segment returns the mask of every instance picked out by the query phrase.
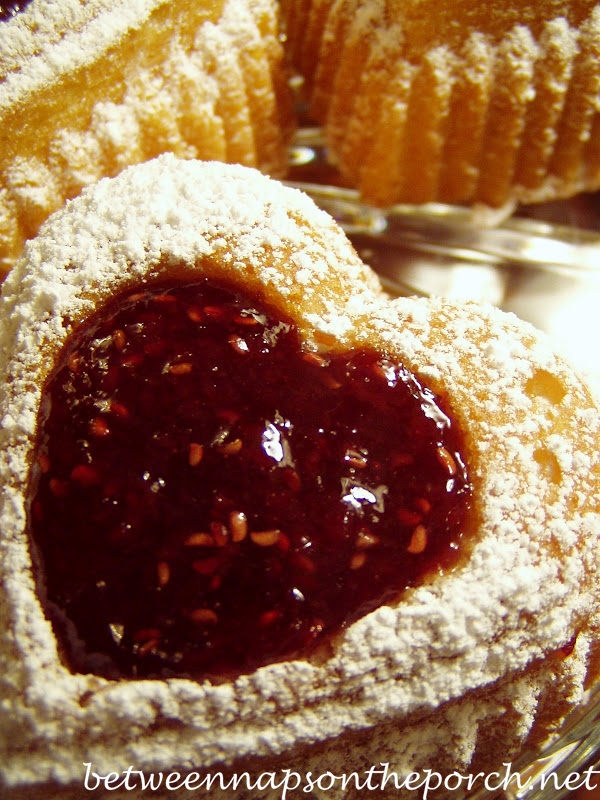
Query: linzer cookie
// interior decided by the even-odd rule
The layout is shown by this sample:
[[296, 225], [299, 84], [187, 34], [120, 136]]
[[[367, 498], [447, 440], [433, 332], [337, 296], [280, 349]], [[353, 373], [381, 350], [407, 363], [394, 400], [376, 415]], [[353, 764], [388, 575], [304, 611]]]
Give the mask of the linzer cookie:
[[[600, 414], [587, 389], [533, 328], [493, 308], [435, 300], [388, 299], [335, 223], [305, 196], [247, 168], [163, 156], [87, 188], [44, 225], [4, 283], [1, 305], [1, 426], [0, 651], [4, 667], [0, 681], [0, 779], [5, 795], [77, 796], [86, 776], [135, 771], [255, 775], [293, 769], [300, 777], [362, 773], [384, 762], [401, 777], [413, 771], [492, 770], [551, 736], [583, 691], [597, 636]], [[351, 780], [339, 797], [362, 796]], [[400, 796], [391, 781], [386, 794]]]
[[316, 0], [312, 3], [289, 0], [283, 4], [290, 53], [306, 80], [313, 115], [323, 124], [331, 156], [348, 182], [360, 189], [365, 198], [379, 204], [428, 202], [479, 203], [494, 207], [565, 197], [600, 186], [600, 128], [596, 101], [600, 76], [600, 6], [593, 0], [529, 3], [519, 2], [486, 4], [473, 0], [465, 3], [401, 2], [394, 0]]
[[4, 4], [0, 26], [0, 273], [5, 274], [21, 251], [24, 240], [34, 235], [43, 219], [91, 182], [169, 150], [186, 157], [238, 162], [280, 175], [286, 166], [286, 145], [291, 129], [291, 114], [275, 4], [269, 0], [220, 0], [216, 2], [175, 3], [158, 0], [83, 3], [78, 0], [32, 0], [28, 3]]

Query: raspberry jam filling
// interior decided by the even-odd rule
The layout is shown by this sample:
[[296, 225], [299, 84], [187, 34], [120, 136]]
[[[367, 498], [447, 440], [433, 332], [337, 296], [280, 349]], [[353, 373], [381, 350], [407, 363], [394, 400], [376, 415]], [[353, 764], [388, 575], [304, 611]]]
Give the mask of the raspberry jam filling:
[[401, 366], [371, 349], [323, 355], [304, 350], [293, 324], [241, 294], [207, 282], [153, 285], [118, 297], [72, 338], [44, 391], [36, 461], [32, 476], [31, 529], [49, 610], [73, 670], [139, 677], [150, 675], [230, 676], [281, 659], [305, 654], [325, 638], [420, 581], [427, 572], [451, 567], [458, 559], [471, 494], [461, 454], [461, 438], [444, 405]]

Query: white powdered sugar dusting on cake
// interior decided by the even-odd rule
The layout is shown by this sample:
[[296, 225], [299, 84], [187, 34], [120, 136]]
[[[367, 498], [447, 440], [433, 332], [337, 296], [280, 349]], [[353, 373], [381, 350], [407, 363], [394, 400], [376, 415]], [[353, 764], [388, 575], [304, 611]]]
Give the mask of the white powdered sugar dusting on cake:
[[337, 165], [345, 180], [373, 204], [386, 207], [397, 203], [443, 202], [479, 205], [507, 214], [518, 202], [530, 203], [565, 197], [596, 188], [599, 182], [595, 138], [598, 72], [598, 25], [600, 6], [596, 3], [564, 0], [527, 7], [504, 2], [488, 6], [474, 2], [439, 6], [434, 3], [379, 0], [325, 0], [307, 3], [303, 15], [296, 12], [296, 2], [282, 2], [291, 55], [306, 80], [311, 115], [322, 125], [330, 159]]
[[[600, 512], [598, 490], [600, 415], [584, 386], [534, 329], [490, 307], [415, 299], [388, 300], [334, 222], [303, 195], [245, 168], [163, 157], [93, 186], [50, 218], [5, 282], [0, 313], [0, 362], [7, 377], [0, 392], [1, 429], [0, 652], [5, 667], [0, 680], [0, 724], [11, 734], [0, 742], [0, 773], [7, 784], [79, 781], [83, 762], [92, 760], [99, 770], [188, 768], [262, 757], [264, 766], [359, 769], [388, 760], [400, 771], [436, 764], [469, 764], [481, 731], [493, 726], [497, 743], [518, 749], [532, 727], [542, 739], [581, 694], [598, 606]], [[205, 276], [237, 284], [294, 318], [308, 349], [374, 346], [404, 364], [447, 400], [467, 436], [466, 454], [475, 496], [477, 526], [468, 533], [467, 554], [456, 569], [429, 577], [394, 604], [385, 605], [344, 629], [321, 653], [302, 659], [273, 664], [220, 685], [183, 679], [118, 681], [71, 673], [60, 661], [54, 636], [38, 601], [27, 542], [27, 485], [42, 383], [72, 328], [118, 289], [171, 274]], [[554, 709], [551, 722], [536, 722], [541, 707]]]
[[278, 27], [277, 7], [273, 0], [221, 0], [207, 4], [177, 4], [161, 0], [136, 0], [116, 3], [99, 0], [91, 2], [34, 0], [0, 27], [0, 273], [6, 274], [20, 253], [25, 240], [34, 236], [44, 219], [90, 183], [167, 151], [182, 157], [246, 164], [273, 175], [281, 174], [287, 162], [286, 145], [293, 127]]
[[64, 73], [93, 59], [108, 46], [129, 30], [141, 24], [158, 4], [155, 0], [139, 0], [119, 6], [119, 14], [111, 14], [112, 5], [106, 2], [81, 3], [76, 0], [68, 0], [58, 3], [47, 0], [37, 0], [8, 22], [3, 24], [0, 34], [3, 49], [2, 58], [2, 75], [4, 79], [0, 99], [0, 107], [19, 93], [30, 91], [41, 83], [50, 81], [53, 75]]

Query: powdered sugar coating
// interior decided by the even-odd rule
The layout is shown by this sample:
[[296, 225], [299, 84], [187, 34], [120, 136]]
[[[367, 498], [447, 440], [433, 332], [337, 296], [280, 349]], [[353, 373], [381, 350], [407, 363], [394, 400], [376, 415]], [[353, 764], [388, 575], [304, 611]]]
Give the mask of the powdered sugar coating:
[[396, 202], [420, 203], [428, 201], [482, 203], [495, 208], [510, 207], [519, 202], [537, 202], [596, 188], [600, 185], [597, 154], [599, 146], [597, 96], [599, 76], [600, 7], [595, 0], [559, 0], [532, 5], [521, 1], [486, 5], [474, 0], [459, 3], [411, 2], [388, 0], [309, 0], [305, 2], [282, 2], [289, 46], [297, 67], [306, 77], [312, 114], [323, 126], [331, 156], [344, 176], [370, 202], [388, 206]]
[[86, 185], [163, 152], [174, 152], [180, 157], [210, 159], [246, 164], [279, 175], [287, 162], [286, 144], [291, 130], [291, 111], [278, 27], [277, 7], [273, 0], [219, 0], [203, 3], [176, 3], [163, 0], [135, 0], [131, 2], [33, 0], [24, 11], [0, 26], [0, 272], [6, 272], [20, 253], [25, 239], [34, 235], [45, 218]]
[[[388, 760], [399, 770], [468, 764], [473, 756], [481, 762], [511, 754], [536, 722], [535, 737], [546, 736], [581, 693], [598, 610], [599, 456], [600, 416], [588, 392], [532, 328], [492, 308], [410, 299], [388, 301], [335, 224], [306, 197], [244, 168], [188, 162], [165, 156], [94, 186], [50, 220], [5, 282], [1, 304], [0, 365], [6, 377], [0, 392], [1, 433], [0, 652], [6, 667], [0, 679], [0, 728], [10, 734], [0, 741], [0, 776], [10, 785], [51, 781], [69, 783], [81, 780], [83, 761], [93, 761], [98, 770], [190, 768], [263, 757], [262, 766], [357, 769]], [[467, 436], [467, 456], [478, 502], [479, 523], [467, 561], [449, 575], [437, 575], [392, 606], [384, 606], [355, 623], [314, 658], [274, 664], [221, 686], [184, 680], [119, 682], [69, 673], [60, 662], [54, 637], [37, 601], [26, 537], [26, 490], [42, 381], [72, 327], [119, 287], [171, 274], [204, 274], [237, 283], [295, 317], [309, 348], [345, 348], [369, 343], [414, 368], [433, 389], [446, 395]], [[574, 652], [563, 650], [577, 636]]]

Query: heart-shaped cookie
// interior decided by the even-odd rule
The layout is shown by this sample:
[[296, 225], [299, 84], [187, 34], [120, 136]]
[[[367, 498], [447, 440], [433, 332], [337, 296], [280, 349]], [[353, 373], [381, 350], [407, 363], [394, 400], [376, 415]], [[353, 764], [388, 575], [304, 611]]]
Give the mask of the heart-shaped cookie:
[[388, 299], [334, 222], [301, 194], [244, 168], [182, 161], [167, 155], [96, 185], [51, 218], [4, 285], [2, 304], [1, 586], [2, 726], [11, 732], [3, 741], [0, 774], [6, 786], [80, 782], [85, 762], [101, 771], [211, 768], [285, 769], [342, 774], [387, 761], [400, 775], [415, 770], [497, 766], [517, 752], [525, 738], [540, 740], [560, 721], [582, 688], [596, 636], [599, 513], [598, 410], [586, 388], [534, 329], [492, 308], [434, 300]]

